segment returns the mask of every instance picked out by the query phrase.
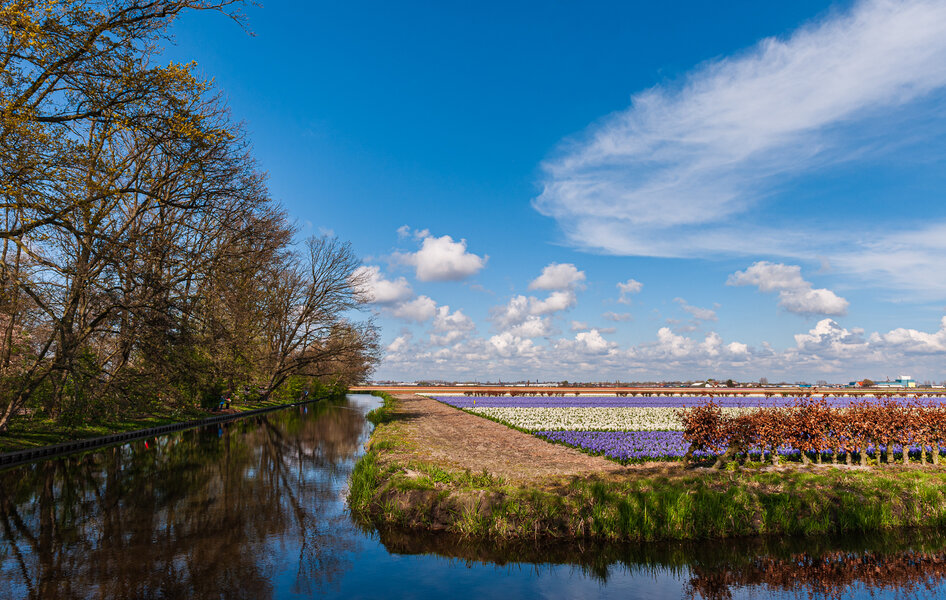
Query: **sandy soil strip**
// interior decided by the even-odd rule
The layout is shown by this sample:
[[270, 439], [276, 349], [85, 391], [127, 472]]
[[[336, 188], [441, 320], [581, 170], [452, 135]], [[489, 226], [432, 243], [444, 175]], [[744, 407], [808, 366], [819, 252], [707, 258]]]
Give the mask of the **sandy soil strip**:
[[425, 397], [414, 395], [397, 395], [400, 403], [396, 413], [396, 426], [413, 448], [410, 455], [392, 457], [399, 459], [418, 459], [430, 461], [457, 469], [467, 469], [476, 473], [485, 471], [511, 481], [525, 481], [592, 474], [611, 475], [626, 473], [631, 469], [603, 458], [589, 455], [561, 445], [556, 445]]

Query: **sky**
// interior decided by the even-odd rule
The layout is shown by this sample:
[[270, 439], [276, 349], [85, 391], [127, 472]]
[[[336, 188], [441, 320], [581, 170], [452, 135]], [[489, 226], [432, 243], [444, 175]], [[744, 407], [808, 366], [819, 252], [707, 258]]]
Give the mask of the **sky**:
[[300, 237], [329, 234], [352, 243], [370, 301], [361, 315], [380, 326], [384, 357], [373, 376], [376, 380], [640, 381], [716, 379], [843, 382], [910, 375], [919, 381], [946, 381], [946, 3], [933, 0], [774, 3], [736, 0], [728, 2], [273, 2], [246, 8], [247, 30], [220, 14], [192, 12], [177, 21], [165, 60], [196, 62], [243, 124], [271, 192], [298, 225]]

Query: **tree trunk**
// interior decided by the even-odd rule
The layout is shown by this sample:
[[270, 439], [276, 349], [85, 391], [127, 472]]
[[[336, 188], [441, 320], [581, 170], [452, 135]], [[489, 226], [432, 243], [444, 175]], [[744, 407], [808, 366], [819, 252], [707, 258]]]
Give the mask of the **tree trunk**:
[[921, 464], [925, 465], [927, 461], [926, 456], [926, 445], [924, 442], [920, 447], [920, 460]]
[[723, 469], [728, 462], [737, 458], [739, 453], [739, 449], [733, 446], [730, 446], [725, 453], [719, 456], [713, 466], [714, 469]]
[[939, 461], [940, 449], [938, 441], [932, 444], [931, 453], [931, 457], [933, 465], [938, 465]]
[[846, 463], [848, 466], [852, 466], [853, 462], [853, 453], [849, 448], [845, 453], [845, 459]]
[[910, 463], [909, 456], [909, 444], [902, 444], [902, 464], [906, 465]]
[[832, 464], [837, 465], [839, 461], [838, 453], [836, 449], [832, 449], [832, 454], [831, 452], [832, 458]]
[[810, 460], [805, 451], [800, 451], [800, 456], [802, 464], [805, 466], [809, 465], [811, 461]]

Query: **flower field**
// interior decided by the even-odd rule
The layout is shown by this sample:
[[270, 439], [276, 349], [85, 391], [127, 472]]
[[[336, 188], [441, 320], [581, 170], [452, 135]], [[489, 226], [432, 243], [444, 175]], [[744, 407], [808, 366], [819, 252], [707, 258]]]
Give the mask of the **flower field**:
[[717, 464], [752, 457], [777, 463], [781, 457], [814, 462], [843, 460], [851, 465], [855, 456], [862, 465], [893, 461], [896, 456], [907, 463], [911, 456], [925, 463], [928, 456], [935, 464], [946, 447], [946, 405], [917, 399], [865, 398], [856, 399], [831, 397], [821, 399], [773, 397], [630, 397], [602, 396], [558, 397], [479, 397], [437, 396], [438, 401], [520, 428], [553, 442], [562, 443], [624, 462], [718, 456]]
[[536, 431], [535, 435], [549, 440], [577, 447], [623, 461], [634, 460], [644, 460], [660, 458], [683, 458], [688, 448], [688, 443], [684, 440], [682, 432], [676, 431]]
[[[574, 407], [534, 407], [530, 408], [510, 407], [482, 407], [478, 405], [467, 410], [531, 431], [551, 430], [574, 431], [683, 431], [683, 425], [678, 415], [679, 407], [615, 407], [611, 406], [595, 407], [586, 406]], [[758, 409], [746, 407], [742, 408], [722, 408], [723, 415], [735, 417]]]

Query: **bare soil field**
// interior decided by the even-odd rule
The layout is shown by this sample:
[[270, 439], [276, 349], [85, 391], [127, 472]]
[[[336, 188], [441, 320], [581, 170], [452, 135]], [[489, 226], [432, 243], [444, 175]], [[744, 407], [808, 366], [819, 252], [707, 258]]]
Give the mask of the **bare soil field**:
[[601, 457], [592, 456], [568, 447], [551, 443], [484, 418], [470, 414], [432, 399], [415, 395], [398, 395], [399, 404], [395, 413], [398, 432], [407, 443], [409, 454], [395, 452], [388, 455], [399, 462], [417, 459], [434, 462], [446, 467], [478, 473], [484, 471], [512, 482], [535, 482], [552, 479], [594, 475], [607, 478], [623, 475], [650, 475], [683, 470], [677, 463], [650, 463], [641, 465], [625, 466]]

